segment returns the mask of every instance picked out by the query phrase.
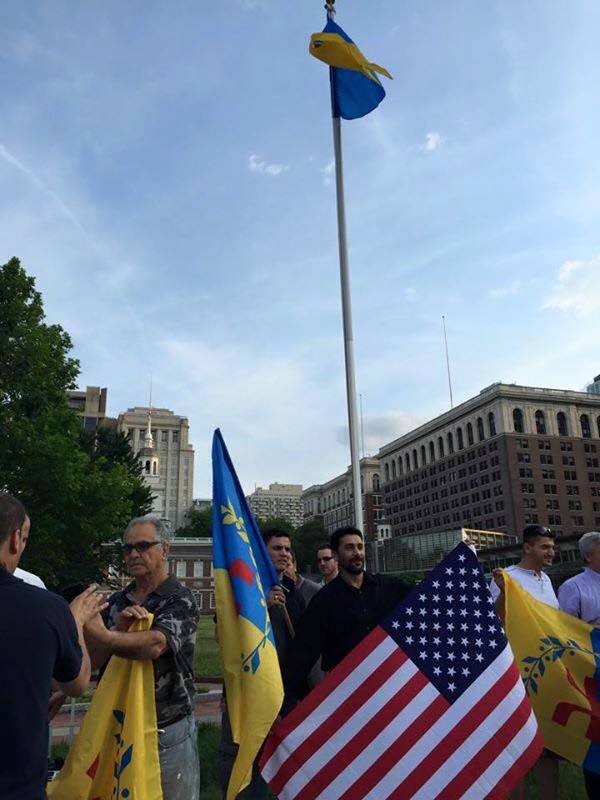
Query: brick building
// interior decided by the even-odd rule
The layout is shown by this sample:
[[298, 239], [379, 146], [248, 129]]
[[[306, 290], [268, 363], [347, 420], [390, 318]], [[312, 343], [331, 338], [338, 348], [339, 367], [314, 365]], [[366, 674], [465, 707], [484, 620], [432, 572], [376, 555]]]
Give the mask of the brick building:
[[381, 448], [378, 454], [381, 465], [385, 522], [391, 526], [392, 538], [462, 526], [519, 535], [525, 525], [537, 522], [551, 527], [559, 536], [579, 534], [600, 526], [600, 396], [589, 393], [519, 386], [497, 383], [481, 391], [478, 395]]
[[213, 567], [212, 562], [212, 538], [173, 538], [170, 543], [170, 547], [168, 559], [168, 570], [170, 575], [174, 575], [177, 579], [193, 592], [196, 597], [201, 613], [205, 615], [214, 613], [215, 608]]

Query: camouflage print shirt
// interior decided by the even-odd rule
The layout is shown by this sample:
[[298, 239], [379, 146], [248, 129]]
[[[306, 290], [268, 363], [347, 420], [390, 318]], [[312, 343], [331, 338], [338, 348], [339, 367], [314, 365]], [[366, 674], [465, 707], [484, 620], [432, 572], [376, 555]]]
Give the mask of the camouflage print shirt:
[[[163, 727], [176, 719], [192, 714], [194, 690], [193, 672], [195, 643], [199, 614], [192, 592], [171, 576], [150, 593], [142, 605], [154, 615], [152, 630], [162, 631], [170, 648], [154, 661], [155, 694], [158, 726]], [[126, 607], [138, 604], [132, 593], [135, 589], [135, 581], [109, 598], [109, 605], [104, 614], [106, 624], [109, 628], [115, 625], [118, 614]]]

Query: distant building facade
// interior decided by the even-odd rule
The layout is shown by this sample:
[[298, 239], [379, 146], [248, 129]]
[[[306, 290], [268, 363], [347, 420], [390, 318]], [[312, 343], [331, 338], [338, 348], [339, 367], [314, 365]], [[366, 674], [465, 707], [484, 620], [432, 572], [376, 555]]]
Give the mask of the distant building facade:
[[67, 405], [81, 416], [82, 420], [82, 427], [85, 433], [93, 433], [99, 425], [104, 424], [108, 419], [106, 415], [107, 399], [107, 388], [103, 388], [95, 386], [88, 386], [85, 391], [81, 390], [71, 390], [67, 392]]
[[600, 525], [600, 398], [591, 393], [519, 386], [497, 383], [483, 390], [476, 396], [381, 448], [378, 454], [381, 467], [385, 522], [391, 526], [392, 539], [463, 527], [520, 535], [525, 524], [537, 523], [549, 526], [560, 536], [579, 535]]
[[587, 386], [587, 392], [590, 393], [600, 395], [600, 375], [596, 375], [592, 383]]
[[[351, 466], [345, 472], [323, 484], [311, 486], [303, 492], [302, 498], [304, 521], [320, 517], [329, 535], [338, 527], [355, 526], [355, 520]], [[363, 531], [367, 540], [374, 540], [377, 536], [377, 528], [384, 515], [380, 483], [381, 469], [379, 460], [375, 458], [363, 458], [360, 462], [363, 516]]]
[[299, 527], [303, 523], [302, 502], [302, 485], [292, 484], [272, 483], [267, 490], [257, 486], [254, 492], [246, 498], [255, 517], [263, 519], [274, 517], [284, 518], [295, 527]]
[[168, 561], [168, 572], [193, 592], [202, 615], [214, 614], [215, 606], [214, 581], [212, 555], [212, 538], [180, 538], [176, 537], [171, 540]]
[[152, 511], [168, 521], [173, 531], [185, 524], [185, 518], [192, 505], [194, 473], [194, 450], [189, 441], [189, 424], [186, 417], [180, 416], [167, 409], [157, 408], [133, 407], [118, 416], [118, 428], [129, 436], [132, 448], [138, 455], [142, 468], [144, 481], [150, 488], [154, 496]]

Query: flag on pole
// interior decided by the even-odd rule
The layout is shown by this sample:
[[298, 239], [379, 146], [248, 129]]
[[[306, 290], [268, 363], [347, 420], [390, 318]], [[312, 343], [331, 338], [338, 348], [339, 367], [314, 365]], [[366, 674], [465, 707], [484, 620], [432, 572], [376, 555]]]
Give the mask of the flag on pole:
[[279, 582], [255, 521], [251, 513], [220, 432], [215, 430], [212, 451], [213, 477], [213, 553], [218, 639], [233, 739], [239, 746], [227, 793], [227, 800], [233, 800], [250, 781], [253, 763], [280, 709], [283, 699], [283, 684], [266, 601], [269, 590]]
[[281, 800], [311, 800], [318, 797], [330, 800], [409, 800], [504, 798], [541, 755], [542, 745], [535, 717], [475, 554], [461, 543], [392, 613], [354, 649], [306, 699], [274, 728], [261, 757], [262, 775]]
[[[160, 773], [153, 665], [151, 660], [135, 660], [112, 656], [58, 777], [47, 785], [48, 800], [94, 800], [124, 798], [139, 800], [163, 800]], [[153, 618], [151, 614], [145, 619], [134, 622], [130, 627], [131, 632], [150, 630]]]
[[355, 119], [366, 115], [375, 109], [385, 97], [385, 91], [377, 75], [379, 73], [391, 79], [391, 75], [385, 68], [368, 61], [350, 37], [332, 19], [328, 20], [323, 32], [312, 34], [309, 49], [310, 54], [329, 65], [332, 96], [332, 116], [347, 119]]
[[548, 749], [593, 772], [600, 773], [600, 630], [579, 619], [535, 599], [505, 572], [506, 631], [537, 719], [545, 745]]

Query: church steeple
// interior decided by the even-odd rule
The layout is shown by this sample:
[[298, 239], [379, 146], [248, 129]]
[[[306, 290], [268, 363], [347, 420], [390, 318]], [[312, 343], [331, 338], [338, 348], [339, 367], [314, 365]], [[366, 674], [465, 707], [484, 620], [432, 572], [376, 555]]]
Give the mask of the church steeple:
[[154, 449], [154, 445], [151, 426], [152, 408], [152, 380], [151, 378], [150, 387], [149, 404], [147, 420], [147, 428], [144, 441], [144, 445], [146, 449], [152, 450]]

